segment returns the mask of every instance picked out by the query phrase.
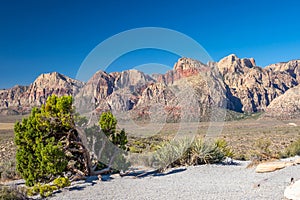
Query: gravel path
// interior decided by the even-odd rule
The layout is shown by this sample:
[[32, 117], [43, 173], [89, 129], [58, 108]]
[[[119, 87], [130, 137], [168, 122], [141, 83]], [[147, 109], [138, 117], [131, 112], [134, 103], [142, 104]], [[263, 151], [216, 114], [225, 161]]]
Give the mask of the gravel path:
[[248, 162], [238, 162], [238, 165], [205, 165], [192, 167], [188, 167], [186, 170], [181, 168], [173, 170], [173, 173], [156, 175], [150, 175], [140, 178], [135, 178], [131, 176], [127, 176], [122, 178], [115, 174], [109, 181], [100, 181], [92, 177], [88, 181], [75, 184], [68, 189], [64, 189], [61, 193], [55, 193], [51, 200], [72, 199], [162, 199], [249, 199], [276, 200], [283, 199], [284, 188], [289, 184], [292, 177], [296, 180], [300, 179], [300, 165], [288, 167], [278, 171], [260, 174], [256, 173], [254, 168], [246, 169]]

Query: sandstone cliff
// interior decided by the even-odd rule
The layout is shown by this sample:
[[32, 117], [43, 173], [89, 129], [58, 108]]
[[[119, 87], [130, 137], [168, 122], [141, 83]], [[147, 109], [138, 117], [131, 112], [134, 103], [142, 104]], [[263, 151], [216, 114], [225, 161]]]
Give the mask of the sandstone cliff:
[[218, 66], [221, 74], [222, 74], [224, 82], [227, 87], [227, 96], [230, 102], [229, 107], [234, 110], [238, 111], [247, 112], [252, 113], [250, 112], [264, 111], [269, 104], [277, 97], [281, 95], [290, 88], [291, 88], [299, 84], [298, 83], [299, 75], [292, 76], [290, 72], [286, 69], [278, 70], [274, 70], [270, 67], [263, 68], [257, 67], [253, 58], [247, 59], [240, 59], [234, 55], [229, 55], [218, 62]]

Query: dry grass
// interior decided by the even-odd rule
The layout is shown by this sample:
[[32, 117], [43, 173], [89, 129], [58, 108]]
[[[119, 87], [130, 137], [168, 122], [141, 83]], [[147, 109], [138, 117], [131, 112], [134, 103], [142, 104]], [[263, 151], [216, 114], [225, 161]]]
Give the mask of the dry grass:
[[[280, 153], [289, 145], [300, 138], [300, 128], [297, 126], [292, 126], [288, 123], [294, 123], [300, 126], [300, 120], [288, 121], [283, 121], [262, 119], [248, 118], [249, 119], [220, 123], [221, 122], [211, 124], [207, 122], [197, 123], [182, 123], [154, 124], [139, 124], [119, 123], [119, 127], [125, 129], [129, 136], [142, 137], [144, 141], [151, 136], [153, 136], [162, 140], [169, 140], [177, 136], [184, 136], [191, 133], [195, 133], [201, 137], [206, 136], [217, 137], [225, 139], [232, 148], [235, 153], [235, 158], [240, 159], [251, 159], [257, 149], [256, 145], [257, 140], [262, 139], [269, 140], [271, 143], [269, 148], [275, 155]], [[22, 116], [12, 116], [6, 117], [0, 116], [0, 162], [6, 162], [12, 159], [15, 154], [15, 147], [13, 143], [13, 139], [14, 135], [13, 130], [13, 123], [17, 120], [21, 120]]]
[[9, 130], [13, 129], [14, 125], [14, 123], [0, 123], [0, 130]]
[[211, 124], [207, 122], [183, 124], [177, 123], [171, 123], [163, 125], [157, 124], [146, 124], [140, 127], [130, 124], [120, 124], [120, 128], [124, 128], [129, 135], [134, 135], [140, 137], [148, 137], [156, 135], [165, 139], [171, 139], [179, 135], [184, 135], [195, 131], [198, 135], [203, 136], [217, 137], [225, 139], [235, 152], [235, 158], [249, 160], [254, 156], [256, 149], [256, 141], [262, 139], [268, 140], [271, 142], [270, 149], [274, 155], [279, 154], [290, 144], [300, 138], [300, 128], [297, 126], [293, 126], [289, 125], [290, 122], [300, 125], [300, 120], [287, 121], [283, 121], [263, 119], [249, 119], [220, 123], [221, 122]]

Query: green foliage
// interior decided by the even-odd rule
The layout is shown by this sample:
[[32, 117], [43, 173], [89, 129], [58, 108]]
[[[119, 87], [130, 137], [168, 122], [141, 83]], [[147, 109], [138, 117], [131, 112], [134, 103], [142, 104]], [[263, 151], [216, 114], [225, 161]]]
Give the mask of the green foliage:
[[60, 177], [56, 178], [53, 182], [53, 184], [59, 188], [62, 188], [70, 186], [71, 183], [69, 179], [65, 177]]
[[49, 197], [54, 191], [58, 189], [58, 187], [54, 185], [46, 184], [41, 184], [40, 183], [36, 184], [36, 185], [32, 187], [27, 190], [27, 195], [29, 196], [33, 196], [38, 194], [42, 197]]
[[153, 155], [152, 161], [151, 163], [152, 167], [158, 168], [160, 171], [164, 171], [166, 168], [171, 167], [175, 167], [183, 165], [187, 164], [186, 163], [187, 155], [187, 151], [190, 145], [190, 143], [187, 139], [183, 139], [181, 140], [176, 140], [172, 141], [169, 143], [164, 143]]
[[284, 157], [292, 157], [298, 155], [300, 155], [300, 139], [299, 139], [295, 141], [288, 146], [283, 152], [281, 156]]
[[153, 136], [145, 138], [135, 137], [131, 136], [128, 140], [129, 151], [133, 153], [141, 153], [152, 152], [157, 150], [161, 148], [164, 143], [165, 145], [165, 140], [162, 138], [158, 136]]
[[53, 182], [53, 184], [42, 184], [38, 183], [32, 187], [27, 190], [27, 195], [29, 196], [33, 196], [38, 194], [42, 197], [47, 197], [51, 195], [56, 190], [66, 187], [70, 186], [71, 183], [70, 182], [68, 178], [62, 177], [57, 177]]
[[119, 131], [116, 127], [117, 125], [117, 121], [113, 114], [109, 112], [104, 112], [100, 117], [99, 123], [100, 127], [95, 125], [85, 129], [86, 134], [88, 143], [88, 148], [96, 154], [98, 160], [97, 169], [101, 169], [105, 168], [109, 166], [114, 169], [127, 170], [130, 164], [126, 161], [125, 156], [126, 152], [128, 149], [127, 145], [128, 141], [126, 133], [124, 129]]
[[107, 137], [111, 138], [114, 134], [116, 131], [117, 120], [116, 119], [111, 112], [103, 112], [101, 116], [100, 117], [99, 124], [102, 130]]
[[216, 145], [222, 152], [226, 157], [230, 157], [230, 158], [234, 157], [234, 153], [231, 147], [229, 146], [228, 146], [227, 142], [223, 139], [217, 139], [215, 142]]
[[34, 108], [28, 118], [24, 118], [21, 123], [16, 122], [14, 129], [15, 135], [15, 143], [17, 146], [16, 161], [17, 159], [17, 170], [25, 180], [27, 186], [32, 186], [37, 183], [50, 181], [54, 177], [61, 174], [66, 168], [67, 164], [67, 160], [63, 150], [63, 146], [60, 140], [75, 126], [74, 124], [72, 102], [72, 96], [64, 96], [59, 98], [54, 95], [48, 98], [46, 105], [40, 108]]
[[100, 117], [99, 124], [101, 128], [101, 129], [106, 136], [113, 144], [117, 146], [121, 149], [125, 150], [127, 149], [126, 145], [128, 142], [127, 136], [124, 129], [120, 130], [122, 131], [117, 131], [116, 129], [117, 121], [116, 119], [111, 112], [104, 112]]
[[24, 193], [23, 191], [16, 187], [12, 186], [6, 186], [0, 185], [0, 199], [3, 200], [24, 200], [28, 199]]

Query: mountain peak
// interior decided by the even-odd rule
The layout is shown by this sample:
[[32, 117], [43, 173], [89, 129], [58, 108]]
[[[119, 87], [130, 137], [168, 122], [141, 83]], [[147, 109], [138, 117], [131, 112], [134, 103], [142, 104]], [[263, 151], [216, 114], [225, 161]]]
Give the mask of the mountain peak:
[[256, 66], [255, 60], [252, 58], [245, 58], [241, 59], [239, 58], [234, 54], [230, 54], [230, 55], [225, 57], [218, 62], [218, 67], [220, 71], [222, 74], [229, 73], [242, 73], [245, 69], [246, 68], [252, 68]]

